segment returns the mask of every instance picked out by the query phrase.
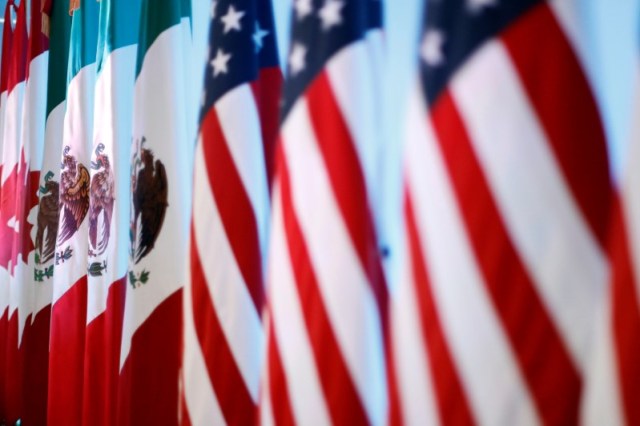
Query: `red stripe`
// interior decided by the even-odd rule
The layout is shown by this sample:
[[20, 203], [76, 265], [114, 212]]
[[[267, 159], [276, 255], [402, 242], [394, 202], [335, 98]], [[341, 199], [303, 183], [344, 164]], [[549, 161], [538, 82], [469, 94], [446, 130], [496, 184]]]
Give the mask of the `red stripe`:
[[547, 2], [541, 2], [540, 6], [534, 8], [505, 32], [502, 38], [508, 50], [529, 98], [544, 129], [556, 158], [568, 185], [589, 226], [602, 247], [606, 248], [607, 230], [610, 204], [612, 196], [608, 165], [606, 143], [600, 118], [592, 92], [576, 56]]
[[26, 77], [26, 71], [28, 47], [28, 39], [26, 19], [26, 2], [22, 1], [18, 7], [11, 56], [11, 67], [9, 70], [8, 82], [7, 89], [9, 93], [21, 82], [25, 81]]
[[84, 425], [94, 426], [115, 424], [117, 407], [117, 389], [120, 366], [121, 345], [126, 289], [126, 278], [122, 278], [111, 285], [108, 291], [106, 310], [90, 322], [86, 328], [86, 334], [84, 358], [84, 369], [83, 414], [82, 421]]
[[260, 117], [264, 153], [269, 187], [270, 191], [272, 186], [275, 158], [275, 148], [279, 127], [279, 103], [283, 78], [280, 67], [273, 67], [269, 68], [261, 68], [258, 79], [251, 83], [252, 89]]
[[179, 395], [180, 365], [182, 353], [182, 287], [160, 303], [151, 314], [136, 330], [131, 339], [131, 347], [120, 373], [118, 393], [118, 426], [135, 426], [144, 425], [171, 426], [178, 425], [179, 415]]
[[[0, 86], [0, 93], [6, 92], [8, 87], [9, 73], [11, 62], [11, 53], [13, 42], [13, 30], [11, 25], [3, 25], [2, 51], [1, 55]], [[10, 9], [12, 6], [8, 1], [7, 3], [4, 15], [4, 22], [11, 22], [11, 14]]]
[[[22, 372], [22, 357], [23, 353], [18, 345], [18, 310], [16, 309], [10, 317], [7, 326], [7, 335], [4, 341], [6, 353], [6, 378], [3, 384], [5, 388], [5, 394], [7, 399], [6, 412], [6, 416], [7, 424], [15, 424], [18, 419], [20, 419], [23, 411], [22, 402], [22, 385], [23, 381]], [[11, 291], [18, 291], [16, 287], [12, 286]]]
[[323, 71], [309, 87], [306, 94], [310, 116], [319, 148], [322, 153], [333, 191], [350, 237], [368, 279], [368, 283], [376, 300], [380, 317], [380, 328], [383, 335], [388, 391], [390, 402], [389, 421], [396, 425], [402, 422], [399, 406], [399, 398], [395, 374], [392, 363], [393, 358], [388, 323], [388, 292], [382, 265], [374, 223], [369, 204], [367, 186], [355, 145], [334, 94], [327, 73]]
[[327, 73], [323, 71], [310, 86], [306, 94], [310, 116], [319, 148], [322, 153], [334, 194], [352, 242], [368, 279], [371, 290], [377, 301], [381, 319], [383, 323], [382, 329], [386, 330], [388, 295], [381, 264], [374, 224], [370, 210], [365, 179], [355, 146], [334, 95]]
[[279, 426], [293, 426], [296, 424], [290, 404], [290, 395], [282, 362], [280, 357], [280, 353], [273, 323], [273, 318], [269, 322], [270, 331], [268, 342], [268, 352], [269, 384], [271, 406], [275, 424]]
[[87, 277], [83, 276], [53, 305], [51, 317], [50, 351], [49, 356], [48, 401], [48, 424], [55, 425], [80, 425], [82, 417], [82, 401], [83, 371], [87, 293]]
[[[6, 417], [6, 401], [5, 386], [3, 385], [6, 381], [6, 350], [0, 350], [0, 420], [5, 419]], [[7, 337], [8, 311], [8, 307], [2, 312], [2, 316], [0, 316], [0, 341], [6, 341]]]
[[[252, 399], [232, 353], [212, 302], [206, 279], [201, 263], [197, 246], [195, 242], [195, 231], [192, 226], [191, 233], [191, 275], [193, 318], [198, 339], [215, 394], [223, 415], [227, 424], [254, 424], [257, 407]], [[216, 283], [216, 285], [224, 285], [224, 283]]]
[[22, 422], [25, 425], [45, 425], [47, 419], [48, 377], [49, 334], [50, 328], [51, 304], [37, 313], [33, 322], [26, 328], [24, 337], [27, 349], [25, 360], [25, 386], [23, 387], [25, 406], [29, 408], [24, 411]]
[[[264, 301], [264, 292], [262, 276], [260, 244], [255, 214], [248, 195], [236, 167], [220, 124], [215, 108], [212, 108], [203, 121], [202, 132], [204, 159], [207, 166], [208, 178], [227, 238], [230, 244], [239, 268], [259, 315], [261, 315]], [[213, 238], [221, 238], [221, 235]]]
[[322, 387], [332, 421], [335, 425], [359, 425], [368, 423], [367, 417], [345, 362], [343, 358], [322, 298], [316, 276], [293, 204], [289, 173], [280, 142], [279, 143], [277, 169], [279, 174], [278, 178], [281, 185], [283, 219], [288, 248], [289, 262], [292, 266], [299, 299]]
[[477, 160], [463, 123], [450, 95], [447, 91], [432, 108], [432, 119], [443, 155], [456, 193], [460, 212], [463, 217], [468, 237], [483, 275], [487, 292], [500, 319], [542, 420], [548, 424], [575, 424], [577, 420], [578, 404], [581, 386], [581, 380], [554, 325], [512, 243], [491, 193], [485, 176]]
[[627, 425], [640, 425], [640, 407], [638, 403], [640, 395], [640, 310], [638, 303], [639, 299], [636, 288], [637, 278], [634, 273], [629, 250], [629, 244], [621, 205], [619, 201], [616, 206], [612, 234], [611, 256], [613, 269], [612, 298], [613, 331], [617, 358], [617, 370], [623, 409]]
[[421, 322], [421, 327], [437, 398], [439, 415], [441, 423], [447, 425], [471, 425], [475, 424], [470, 408], [443, 329], [428, 273], [424, 255], [420, 242], [420, 238], [411, 196], [405, 192], [405, 205], [404, 209], [407, 229], [407, 237], [409, 245], [409, 253]]
[[[31, 61], [49, 48], [49, 41], [42, 31], [42, 13], [41, 8], [42, 0], [31, 0], [31, 6], [29, 40], [28, 58], [27, 62], [30, 63]], [[29, 68], [27, 65], [27, 79], [29, 72]]]

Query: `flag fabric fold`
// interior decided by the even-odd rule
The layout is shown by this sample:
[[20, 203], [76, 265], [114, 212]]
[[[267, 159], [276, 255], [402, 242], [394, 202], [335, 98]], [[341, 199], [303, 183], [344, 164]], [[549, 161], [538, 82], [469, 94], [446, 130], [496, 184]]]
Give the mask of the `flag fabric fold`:
[[58, 155], [60, 160], [59, 202], [59, 212], [57, 238], [55, 245], [49, 364], [49, 392], [48, 423], [53, 424], [81, 424], [82, 419], [85, 328], [87, 313], [87, 278], [88, 222], [90, 176], [89, 171], [91, 142], [93, 133], [93, 113], [96, 72], [96, 58], [98, 15], [98, 2], [88, 0], [82, 2], [77, 10], [73, 12], [70, 34], [67, 76], [66, 110], [64, 116], [62, 150]]
[[93, 141], [90, 153], [91, 159], [89, 165], [91, 180], [89, 194], [90, 198], [88, 216], [88, 257], [87, 320], [84, 359], [83, 425], [110, 425], [116, 422], [118, 385], [120, 369], [120, 353], [126, 286], [126, 273], [128, 264], [130, 187], [129, 183], [133, 93], [136, 62], [136, 45], [138, 33], [140, 2], [128, 0], [101, 0], [97, 52], [97, 77], [95, 91]]
[[6, 399], [6, 420], [12, 424], [19, 420], [22, 411], [23, 361], [23, 353], [20, 349], [25, 322], [25, 306], [26, 286], [16, 278], [16, 268], [23, 257], [18, 255], [16, 244], [21, 234], [21, 226], [28, 229], [22, 221], [18, 209], [20, 195], [23, 191], [24, 180], [18, 173], [26, 171], [20, 138], [22, 121], [22, 110], [25, 88], [27, 48], [27, 32], [26, 1], [22, 1], [17, 7], [13, 35], [7, 85], [7, 99], [3, 132], [2, 156], [4, 165], [2, 173], [2, 192], [0, 196], [0, 264], [7, 269], [8, 273], [4, 278], [9, 288], [9, 301], [6, 343], [6, 377], [4, 382]]
[[593, 317], [605, 288], [607, 269], [606, 240], [611, 193], [604, 131], [576, 41], [575, 10], [545, 1], [484, 2], [429, 3], [421, 36], [419, 77], [411, 94], [407, 117], [404, 201], [405, 237], [404, 272], [392, 308], [393, 326], [401, 406], [407, 424], [576, 424], [593, 331]]
[[380, 5], [373, 1], [330, 1], [322, 2], [296, 2], [292, 16], [293, 22], [286, 80], [284, 85], [278, 145], [267, 278], [269, 291], [268, 352], [260, 420], [266, 424], [385, 424], [388, 416], [386, 340], [387, 289], [382, 270], [372, 199], [377, 169], [375, 165], [376, 140], [381, 130], [374, 106], [379, 102], [367, 34], [381, 28]]
[[129, 181], [131, 186], [129, 263], [121, 349], [117, 423], [121, 425], [154, 424], [178, 424], [178, 404], [182, 333], [182, 289], [184, 284], [190, 213], [193, 153], [195, 142], [195, 119], [186, 114], [193, 109], [187, 104], [190, 100], [188, 93], [191, 58], [191, 2], [187, 0], [142, 0], [133, 107], [133, 131]]
[[14, 235], [13, 257], [16, 263], [13, 279], [17, 282], [13, 287], [22, 291], [18, 307], [20, 354], [22, 362], [22, 387], [20, 421], [24, 424], [44, 424], [46, 420], [46, 403], [49, 319], [37, 314], [35, 303], [41, 291], [41, 286], [34, 273], [36, 259], [34, 242], [36, 231], [38, 208], [38, 182], [43, 159], [44, 143], [48, 55], [48, 41], [41, 29], [41, 7], [39, 0], [33, 0], [30, 5], [29, 32], [25, 72], [26, 78], [24, 100], [22, 109], [20, 145], [18, 153], [20, 159], [17, 176], [16, 207], [15, 211], [17, 231]]
[[201, 104], [200, 130], [196, 147], [193, 206], [189, 250], [189, 277], [184, 292], [184, 322], [183, 395], [186, 410], [183, 414], [182, 424], [256, 424], [260, 373], [264, 360], [264, 341], [262, 315], [265, 304], [264, 273], [270, 204], [269, 187], [273, 150], [278, 122], [277, 116], [281, 77], [277, 54], [275, 29], [270, 1], [215, 1], [211, 5], [210, 41]]

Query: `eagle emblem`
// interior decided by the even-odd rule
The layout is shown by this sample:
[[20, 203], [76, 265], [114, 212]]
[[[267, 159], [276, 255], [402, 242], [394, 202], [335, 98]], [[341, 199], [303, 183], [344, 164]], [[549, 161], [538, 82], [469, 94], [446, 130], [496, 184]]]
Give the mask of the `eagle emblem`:
[[[104, 144], [99, 143], [95, 150], [95, 161], [91, 161], [91, 169], [96, 171], [91, 179], [90, 194], [89, 221], [89, 238], [91, 249], [89, 254], [92, 256], [97, 256], [105, 252], [108, 245], [110, 234], [110, 229], [114, 206], [114, 180], [113, 173], [108, 156], [103, 153], [105, 148]], [[102, 217], [102, 224], [101, 229], [99, 229], [99, 217]], [[98, 239], [98, 234], [100, 230], [100, 239]]]
[[146, 140], [143, 136], [137, 148], [132, 168], [132, 217], [130, 235], [132, 241], [131, 250], [131, 255], [135, 265], [152, 251], [162, 228], [168, 204], [168, 181], [165, 167], [161, 161], [156, 159], [152, 151], [144, 147]]
[[58, 245], [61, 245], [75, 234], [86, 216], [89, 208], [89, 195], [90, 177], [88, 169], [82, 164], [77, 162], [74, 156], [69, 154], [71, 147], [65, 146], [63, 153], [63, 160], [61, 166], [60, 191], [60, 201], [61, 207], [62, 223], [58, 237]]
[[44, 178], [44, 185], [39, 188], [41, 196], [39, 203], [39, 208], [37, 218], [37, 230], [35, 240], [35, 245], [39, 255], [39, 263], [44, 264], [53, 258], [56, 242], [58, 229], [59, 207], [59, 186], [58, 182], [52, 180], [54, 173], [48, 170]]

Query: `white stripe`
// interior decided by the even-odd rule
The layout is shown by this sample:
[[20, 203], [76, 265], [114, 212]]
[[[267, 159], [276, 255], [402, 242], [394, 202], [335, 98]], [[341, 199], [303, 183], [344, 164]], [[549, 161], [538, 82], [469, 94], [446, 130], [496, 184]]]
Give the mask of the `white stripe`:
[[377, 305], [368, 283], [368, 279], [356, 253], [333, 193], [325, 165], [313, 132], [306, 100], [302, 98], [292, 109], [283, 127], [283, 140], [290, 171], [293, 203], [306, 243], [322, 297], [330, 321], [355, 386], [371, 423], [377, 425], [385, 423], [387, 407], [384, 353]]
[[[265, 356], [266, 361], [262, 370], [260, 382], [261, 384], [259, 402], [259, 413], [258, 424], [261, 426], [275, 426], [275, 420], [273, 414], [273, 409], [270, 389], [270, 363], [273, 362], [269, 356]], [[270, 326], [271, 323], [269, 310], [265, 310], [264, 320], [264, 324], [266, 347], [265, 353], [269, 354], [268, 347], [269, 343], [273, 337], [273, 331]]]
[[282, 365], [288, 386], [291, 408], [297, 423], [303, 425], [330, 425], [331, 423], [320, 383], [301, 308], [290, 262], [289, 250], [285, 240], [285, 231], [282, 213], [281, 194], [277, 184], [274, 188], [272, 223], [272, 235], [270, 240], [268, 280], [269, 292], [274, 326], [273, 335], [278, 344]]
[[408, 133], [405, 157], [409, 191], [413, 194], [413, 204], [422, 246], [434, 291], [434, 300], [439, 309], [443, 330], [451, 349], [452, 355], [475, 418], [481, 424], [513, 424], [524, 425], [540, 423], [509, 342], [487, 292], [464, 229], [465, 229], [431, 125], [427, 122], [423, 102], [413, 95], [408, 122], [414, 126]]
[[616, 345], [612, 334], [613, 328], [611, 306], [611, 294], [602, 300], [602, 309], [597, 311], [594, 343], [592, 347], [592, 355], [590, 360], [588, 373], [585, 377], [585, 385], [581, 408], [580, 423], [586, 426], [598, 426], [602, 425], [619, 426], [625, 425], [619, 386], [616, 352]]
[[194, 209], [193, 217], [196, 245], [212, 303], [230, 349], [254, 402], [258, 400], [259, 377], [263, 359], [263, 347], [264, 339], [261, 321], [242, 276], [227, 237], [218, 211], [214, 202], [208, 180], [207, 169], [202, 150], [202, 139], [197, 147], [194, 175]]
[[267, 241], [267, 234], [270, 204], [260, 119], [251, 87], [247, 84], [243, 84], [225, 95], [214, 105], [229, 150], [246, 192], [252, 205], [258, 229], [261, 252], [265, 253]]
[[[208, 372], [200, 347], [193, 320], [192, 297], [191, 287], [187, 285], [184, 289], [183, 307], [184, 311], [184, 356], [183, 371], [184, 383], [184, 395], [186, 406], [192, 425], [224, 425], [225, 421], [213, 391]], [[191, 282], [189, 275], [189, 268], [186, 268], [188, 277], [187, 282]], [[186, 264], [191, 257], [187, 253]]]
[[348, 129], [358, 155], [367, 187], [369, 191], [367, 195], [375, 195], [377, 173], [380, 165], [383, 130], [381, 123], [379, 99], [374, 94], [376, 82], [373, 69], [363, 65], [372, 64], [373, 60], [371, 56], [374, 42], [368, 42], [363, 40], [349, 45], [333, 56], [326, 66], [329, 79], [337, 102]]
[[[625, 222], [629, 244], [629, 252], [631, 267], [634, 273], [634, 282], [636, 295], [640, 305], [640, 169], [637, 165], [640, 158], [640, 120], [633, 120], [633, 126], [631, 130], [631, 137], [621, 190], [622, 192], [622, 217]], [[639, 76], [636, 89], [634, 96], [634, 109], [637, 115], [640, 111], [640, 76]]]
[[603, 294], [607, 271], [605, 257], [582, 215], [562, 175], [547, 138], [528, 100], [504, 46], [498, 42], [489, 42], [473, 57], [452, 82], [452, 92], [509, 233], [553, 321], [557, 326], [577, 367], [582, 370], [592, 334], [592, 314]]
[[414, 280], [407, 246], [405, 252], [398, 254], [402, 260], [401, 277], [396, 288], [396, 292], [391, 302], [391, 313], [393, 345], [394, 355], [403, 419], [407, 425], [436, 425], [440, 424], [437, 410], [428, 355], [421, 328], [421, 322]]

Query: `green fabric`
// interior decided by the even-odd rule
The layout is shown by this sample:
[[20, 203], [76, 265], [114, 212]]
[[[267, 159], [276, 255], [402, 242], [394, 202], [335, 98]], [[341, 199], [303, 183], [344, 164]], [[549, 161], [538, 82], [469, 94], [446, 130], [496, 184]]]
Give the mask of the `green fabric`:
[[139, 74], [147, 52], [158, 36], [166, 30], [180, 23], [182, 18], [186, 18], [191, 19], [191, 0], [142, 0], [142, 5], [137, 57], [136, 78]]
[[102, 65], [108, 54], [119, 48], [135, 44], [138, 42], [138, 29], [140, 21], [141, 0], [100, 0], [100, 17], [97, 56], [97, 68], [99, 73], [102, 68]]
[[99, 3], [94, 0], [82, 0], [78, 9], [73, 12], [70, 41], [69, 61], [67, 79], [67, 84], [75, 77], [82, 68], [96, 61], [96, 55], [98, 28], [98, 23]]
[[46, 116], [65, 100], [66, 96], [67, 70], [70, 36], [71, 18], [68, 12], [69, 5], [68, 0], [53, 0], [50, 21], [50, 39], [48, 73], [47, 100]]

